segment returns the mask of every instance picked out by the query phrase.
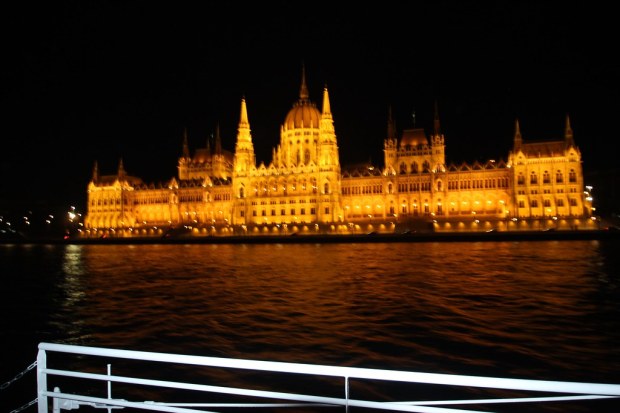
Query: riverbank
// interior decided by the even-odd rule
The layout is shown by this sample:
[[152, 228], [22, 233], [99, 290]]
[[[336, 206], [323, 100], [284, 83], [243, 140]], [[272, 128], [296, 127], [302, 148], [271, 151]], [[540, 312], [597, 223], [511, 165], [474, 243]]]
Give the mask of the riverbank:
[[137, 237], [71, 238], [64, 239], [46, 238], [0, 238], [0, 243], [5, 244], [95, 244], [99, 245], [118, 244], [249, 244], [272, 243], [361, 243], [384, 242], [468, 242], [501, 241], [598, 240], [620, 239], [620, 231], [608, 230], [568, 230], [564, 231], [502, 231], [480, 232], [438, 232], [384, 233], [354, 234], [312, 234], [300, 235], [296, 233], [287, 236], [275, 235], [261, 235], [245, 236], [241, 235], [221, 236], [209, 236], [181, 235], [173, 237]]

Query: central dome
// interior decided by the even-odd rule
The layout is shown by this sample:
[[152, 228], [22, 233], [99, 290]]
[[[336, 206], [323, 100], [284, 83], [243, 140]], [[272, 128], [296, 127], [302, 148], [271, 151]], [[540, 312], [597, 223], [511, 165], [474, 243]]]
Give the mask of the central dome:
[[300, 99], [287, 114], [284, 125], [284, 129], [314, 128], [318, 128], [320, 124], [321, 114], [314, 104], [306, 99]]

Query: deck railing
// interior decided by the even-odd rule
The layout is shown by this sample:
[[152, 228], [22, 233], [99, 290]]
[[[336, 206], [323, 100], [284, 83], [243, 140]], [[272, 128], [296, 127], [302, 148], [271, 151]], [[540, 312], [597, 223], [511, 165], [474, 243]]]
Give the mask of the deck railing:
[[[428, 373], [348, 367], [209, 357], [112, 349], [47, 343], [40, 343], [37, 361], [38, 413], [48, 413], [51, 405], [53, 413], [85, 406], [109, 410], [122, 408], [181, 413], [223, 411], [256, 407], [262, 412], [266, 408], [288, 411], [310, 406], [314, 412], [320, 407], [338, 411], [365, 410], [441, 413], [472, 412], [484, 405], [500, 405], [506, 403], [532, 403], [563, 402], [577, 403], [586, 400], [618, 398], [620, 394], [620, 385], [614, 384], [556, 381], [547, 381]], [[167, 377], [167, 368], [192, 366], [196, 369], [211, 368], [238, 374], [251, 371], [260, 379], [250, 388], [207, 384], [115, 375], [108, 364], [104, 374], [92, 372], [101, 370], [101, 359], [107, 362], [114, 359], [122, 369], [134, 361], [156, 363], [140, 373], [157, 372], [156, 377]], [[447, 386], [431, 394], [446, 396], [456, 388], [475, 389], [474, 395], [478, 395], [482, 388], [511, 397], [504, 397], [433, 400], [366, 400], [372, 392], [366, 391], [372, 386], [387, 383], [392, 385], [407, 383], [412, 386]], [[116, 395], [116, 388], [122, 395], [134, 387], [196, 392], [207, 400], [215, 395], [229, 397], [231, 401], [189, 402], [133, 401]], [[275, 374], [285, 374], [288, 378], [283, 382], [290, 383], [299, 379], [333, 379], [339, 387], [336, 396], [311, 394], [312, 385], [303, 386], [304, 393], [264, 390], [265, 386], [271, 384], [266, 377]], [[77, 363], [82, 371], [50, 368], [57, 360], [69, 354], [79, 356]], [[351, 388], [353, 384], [364, 383], [364, 391], [352, 395]], [[416, 390], [404, 394], [420, 396], [425, 391]], [[87, 362], [100, 360], [96, 370]], [[86, 382], [94, 385], [99, 390], [87, 390]], [[63, 387], [48, 388], [53, 382], [62, 383]], [[183, 377], [193, 377], [192, 370]], [[179, 372], [172, 368], [171, 377]]]

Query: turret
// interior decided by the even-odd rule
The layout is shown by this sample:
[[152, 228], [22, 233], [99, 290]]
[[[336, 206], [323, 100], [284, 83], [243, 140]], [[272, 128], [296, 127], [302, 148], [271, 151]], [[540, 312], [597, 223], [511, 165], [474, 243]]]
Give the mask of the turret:
[[398, 138], [396, 126], [392, 114], [392, 109], [390, 105], [388, 108], [387, 132], [387, 136], [384, 142], [384, 165], [387, 169], [389, 167], [394, 168], [394, 163], [396, 160], [396, 156], [397, 144]]
[[242, 98], [241, 103], [240, 120], [239, 120], [234, 162], [234, 171], [238, 173], [242, 172], [245, 174], [251, 168], [255, 166], [255, 155], [251, 135], [251, 131], [248, 116], [245, 98]]

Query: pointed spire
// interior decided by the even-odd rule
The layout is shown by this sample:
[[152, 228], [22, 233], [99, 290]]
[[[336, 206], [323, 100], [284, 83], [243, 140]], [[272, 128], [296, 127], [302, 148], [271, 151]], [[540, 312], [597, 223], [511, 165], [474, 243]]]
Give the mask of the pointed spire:
[[118, 171], [117, 173], [119, 178], [124, 177], [126, 176], [126, 172], [124, 168], [123, 160], [121, 157], [119, 161]]
[[515, 121], [514, 144], [515, 151], [516, 150], [520, 149], [520, 148], [522, 144], [522, 136], [520, 130], [519, 120], [517, 118]]
[[97, 183], [99, 179], [99, 175], [98, 162], [96, 161], [95, 160], [93, 168], [92, 181], [96, 183]]
[[566, 141], [572, 144], [573, 142], [573, 132], [571, 127], [569, 115], [567, 113], [566, 117], [565, 126], [565, 130], [564, 134], [565, 140]]
[[324, 87], [323, 98], [323, 102], [322, 113], [324, 117], [331, 117], [331, 110], [327, 86]]
[[239, 124], [239, 128], [249, 128], [249, 122], [248, 118], [246, 102], [245, 97], [242, 97], [241, 106], [241, 111]]
[[434, 105], [434, 135], [438, 137], [441, 133], [440, 122], [438, 108], [438, 102], [436, 98]]
[[397, 138], [397, 134], [395, 122], [394, 122], [392, 113], [392, 109], [391, 104], [388, 109], [388, 115], [387, 134], [387, 138], [395, 141]]
[[309, 94], [306, 82], [305, 70], [305, 66], [306, 65], [302, 64], [302, 80], [300, 90], [300, 101], [307, 101], [309, 98]]
[[217, 155], [221, 155], [222, 151], [219, 122], [218, 121], [216, 126], [215, 143], [215, 154]]
[[189, 158], [190, 156], [189, 152], [188, 139], [187, 132], [187, 128], [184, 128], [183, 134], [183, 138], [182, 155], [185, 158]]

